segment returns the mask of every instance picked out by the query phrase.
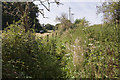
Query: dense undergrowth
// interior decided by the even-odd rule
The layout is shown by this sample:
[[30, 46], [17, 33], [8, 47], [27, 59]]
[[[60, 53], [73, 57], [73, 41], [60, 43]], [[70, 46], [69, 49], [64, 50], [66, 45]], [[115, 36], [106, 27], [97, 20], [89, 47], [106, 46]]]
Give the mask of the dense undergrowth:
[[[119, 76], [119, 32], [119, 25], [111, 24], [104, 24], [102, 25], [95, 25], [87, 27], [85, 27], [82, 25], [76, 25], [76, 27], [75, 28], [68, 31], [63, 34], [59, 40], [65, 42], [67, 49], [70, 53], [72, 55], [68, 63], [68, 65], [70, 65], [70, 61], [72, 66], [67, 66], [68, 71], [66, 71], [67, 73], [67, 77], [80, 78], [118, 78]], [[72, 61], [71, 59], [72, 57]]]
[[19, 22], [9, 26], [2, 34], [2, 59], [3, 69], [2, 67], [3, 74], [3, 78], [119, 78], [119, 54], [118, 50], [119, 44], [119, 38], [118, 34], [120, 33], [119, 30], [118, 25], [112, 24], [95, 25], [87, 27], [83, 27], [85, 26], [81, 24], [74, 25], [75, 27], [71, 29], [62, 32], [62, 34], [60, 35], [49, 37], [47, 36], [43, 38], [37, 38], [36, 40], [35, 36], [34, 31], [32, 32], [30, 31], [26, 33], [24, 29], [22, 27]]
[[12, 25], [10, 25], [6, 31], [3, 31], [2, 36], [2, 65], [3, 78], [55, 78], [64, 77], [62, 68], [64, 67], [62, 60], [63, 54], [65, 52], [62, 46], [57, 47], [55, 39], [49, 39], [49, 41], [46, 40], [48, 39], [35, 39], [35, 34], [30, 32], [30, 31], [26, 33], [24, 29], [21, 27], [19, 22]]

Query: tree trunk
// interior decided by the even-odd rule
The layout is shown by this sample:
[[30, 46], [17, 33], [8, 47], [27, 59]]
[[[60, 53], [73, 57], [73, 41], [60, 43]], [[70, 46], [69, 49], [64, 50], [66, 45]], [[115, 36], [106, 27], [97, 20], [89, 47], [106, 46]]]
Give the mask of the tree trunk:
[[26, 2], [25, 9], [24, 8], [21, 3], [18, 2], [17, 5], [18, 8], [21, 13], [21, 20], [25, 29], [25, 33], [26, 32], [30, 29], [29, 23], [29, 19], [28, 15], [30, 10], [29, 7], [29, 2]]

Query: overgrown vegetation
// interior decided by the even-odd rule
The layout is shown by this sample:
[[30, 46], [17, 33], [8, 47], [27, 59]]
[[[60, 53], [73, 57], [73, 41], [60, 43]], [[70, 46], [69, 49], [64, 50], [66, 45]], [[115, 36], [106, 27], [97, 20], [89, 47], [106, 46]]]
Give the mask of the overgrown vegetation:
[[62, 67], [64, 66], [61, 61], [62, 61], [62, 58], [65, 53], [63, 47], [61, 46], [62, 47], [56, 45], [56, 42], [54, 38], [53, 39], [49, 39], [49, 41], [46, 40], [48, 39], [35, 39], [35, 33], [28, 32], [26, 33], [23, 27], [24, 26], [21, 26], [19, 22], [14, 24], [13, 24], [9, 26], [7, 30], [3, 32], [2, 42], [2, 46], [3, 66], [3, 78], [38, 78], [58, 78], [63, 76]]
[[[117, 26], [113, 24], [106, 24], [102, 25], [96, 25], [88, 27], [81, 27], [83, 26], [75, 27], [77, 28], [71, 30], [65, 34], [63, 34], [64, 38], [62, 36], [62, 39], [60, 39], [66, 43], [67, 50], [71, 53], [68, 54], [72, 54], [69, 57], [69, 61], [67, 67], [67, 73], [68, 71], [67, 77], [80, 78], [114, 78], [118, 78], [119, 76], [119, 54], [118, 49], [119, 45], [118, 36], [118, 24]], [[64, 36], [65, 35], [67, 36]]]
[[[53, 79], [58, 78], [100, 78], [104, 79], [109, 78], [114, 78], [119, 79], [120, 77], [119, 73], [120, 71], [119, 60], [120, 60], [119, 56], [120, 56], [119, 52], [120, 38], [119, 34], [120, 26], [118, 16], [117, 17], [117, 22], [109, 23], [111, 20], [106, 23], [89, 26], [89, 22], [85, 18], [81, 19], [76, 19], [75, 23], [71, 23], [66, 17], [64, 13], [62, 16], [56, 19], [62, 23], [55, 25], [57, 26], [53, 26], [49, 24], [48, 24], [44, 27], [49, 30], [54, 30], [53, 34], [42, 37], [36, 36], [35, 30], [31, 28], [26, 29], [25, 24], [22, 20], [15, 21], [10, 25], [5, 28], [2, 33], [2, 74], [3, 78], [44, 78], [42, 79], [51, 78]], [[115, 19], [115, 15], [114, 17], [110, 19]], [[104, 4], [103, 6], [108, 6]], [[115, 11], [117, 7], [116, 6]]]

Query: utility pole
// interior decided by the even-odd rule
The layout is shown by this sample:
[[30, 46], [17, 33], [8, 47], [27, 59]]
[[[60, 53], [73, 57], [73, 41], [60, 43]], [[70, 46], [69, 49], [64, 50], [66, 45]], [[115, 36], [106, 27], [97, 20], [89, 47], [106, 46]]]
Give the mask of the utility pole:
[[71, 22], [71, 8], [69, 6], [69, 19]]
[[72, 18], [71, 22], [74, 23], [74, 13], [71, 13], [72, 17]]
[[71, 7], [69, 7], [69, 18], [68, 19], [72, 22], [74, 22], [74, 13], [71, 13]]

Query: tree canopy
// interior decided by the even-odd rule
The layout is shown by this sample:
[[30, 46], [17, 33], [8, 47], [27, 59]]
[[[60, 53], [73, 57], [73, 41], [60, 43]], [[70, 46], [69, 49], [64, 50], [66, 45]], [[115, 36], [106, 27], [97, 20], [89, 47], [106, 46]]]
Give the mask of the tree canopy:
[[45, 27], [45, 29], [50, 30], [54, 30], [55, 28], [56, 27], [50, 24], [46, 24]]
[[[2, 18], [2, 22], [3, 26], [2, 24], [2, 29], [6, 28], [7, 26], [13, 23], [14, 20], [15, 22], [21, 20], [21, 17], [25, 14], [23, 13], [25, 10], [25, 8], [24, 8], [26, 4], [26, 2], [20, 3], [18, 4], [22, 5], [20, 6], [23, 7], [24, 11], [23, 9], [22, 12], [19, 10], [17, 10], [16, 5], [17, 4], [19, 3], [17, 2], [18, 3], [13, 2], [3, 2], [2, 5], [3, 6], [2, 8], [3, 10], [2, 15], [3, 17]], [[29, 21], [28, 20], [30, 28], [41, 29], [42, 29], [41, 25], [40, 24], [38, 18], [37, 20], [38, 14], [37, 16], [38, 11], [38, 7], [36, 6], [34, 6], [36, 5], [32, 2], [27, 3], [29, 4], [29, 7], [30, 9], [28, 13]]]
[[[26, 31], [27, 32], [31, 27], [34, 28], [41, 27], [38, 21], [37, 17], [38, 17], [37, 13], [41, 13], [44, 18], [45, 18], [44, 13], [44, 9], [39, 9], [38, 6], [37, 6], [33, 3], [35, 1], [35, 0], [33, 0], [33, 2], [23, 2], [22, 3], [20, 2], [3, 2], [3, 15], [2, 13], [3, 17], [3, 27], [4, 25], [3, 30], [6, 26], [7, 27], [8, 24], [12, 24], [14, 19], [16, 21], [21, 20]], [[50, 2], [50, 0], [43, 1], [41, 0], [37, 0], [38, 1], [41, 3], [37, 5], [42, 5], [46, 10], [50, 11], [50, 4], [53, 3], [57, 3], [55, 4], [60, 5], [60, 2], [56, 0], [55, 0], [52, 2]], [[48, 7], [46, 6], [44, 2], [47, 2], [48, 6]]]
[[65, 30], [71, 27], [72, 25], [71, 21], [69, 19], [68, 21], [67, 14], [66, 13], [62, 13], [60, 17], [56, 17], [56, 21], [60, 22], [62, 25], [62, 26]]
[[115, 22], [119, 23], [120, 21], [120, 1], [118, 0], [115, 2], [111, 0], [108, 0], [108, 2], [103, 2], [101, 6], [97, 6], [98, 10], [97, 11], [98, 15], [99, 13], [103, 13], [104, 17], [104, 21], [107, 22]]
[[74, 23], [75, 24], [81, 24], [85, 26], [88, 26], [89, 25], [89, 21], [88, 21], [84, 18], [80, 19], [76, 19]]

